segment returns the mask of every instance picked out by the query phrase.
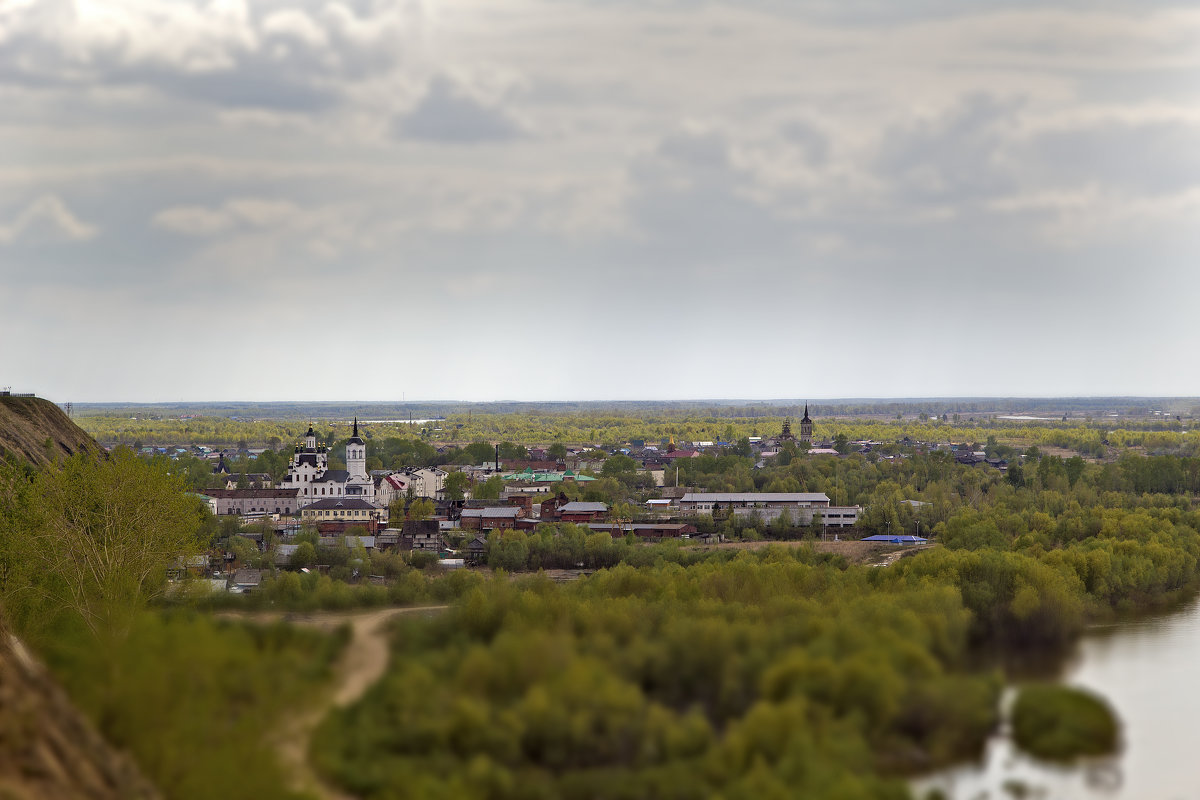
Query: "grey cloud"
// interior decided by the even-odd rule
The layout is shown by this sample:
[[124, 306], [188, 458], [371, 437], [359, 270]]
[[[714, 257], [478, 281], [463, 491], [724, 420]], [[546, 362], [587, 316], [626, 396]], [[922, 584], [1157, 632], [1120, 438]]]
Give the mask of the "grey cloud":
[[1200, 126], [1179, 122], [1150, 122], [1135, 124], [1115, 120], [1094, 122], [1083, 126], [1043, 133], [1033, 138], [1023, 149], [1023, 154], [1039, 171], [1050, 186], [1074, 187], [1098, 184], [1134, 192], [1152, 194], [1177, 192], [1200, 185]]
[[464, 87], [443, 75], [432, 80], [426, 93], [412, 110], [396, 119], [392, 130], [397, 137], [450, 143], [467, 144], [508, 140], [524, 136], [524, 130], [505, 109], [487, 104], [471, 95]]
[[801, 148], [805, 155], [806, 161], [815, 166], [821, 166], [827, 162], [830, 150], [830, 142], [828, 137], [821, 129], [810, 123], [799, 120], [792, 120], [783, 125], [781, 132], [786, 139]]
[[1075, 79], [1082, 97], [1100, 102], [1134, 106], [1165, 102], [1191, 105], [1200, 100], [1200, 69], [1196, 66], [1173, 68], [1116, 69], [1094, 70], [1076, 74]]
[[987, 94], [977, 94], [966, 98], [953, 108], [937, 117], [886, 129], [875, 164], [877, 174], [889, 185], [892, 192], [903, 198], [926, 203], [969, 202], [981, 200], [1012, 188], [1013, 172], [1005, 153], [1012, 137], [1021, 102], [999, 100]]
[[668, 135], [661, 139], [656, 148], [657, 154], [673, 164], [701, 170], [729, 170], [731, 166], [729, 146], [724, 138], [713, 132], [676, 132]]
[[751, 269], [754, 264], [776, 272], [792, 253], [798, 225], [783, 219], [752, 197], [753, 176], [735, 165], [728, 139], [715, 131], [682, 131], [665, 135], [651, 152], [633, 161], [629, 171], [631, 190], [625, 209], [637, 234], [636, 255], [625, 255], [639, 263], [657, 263], [667, 271], [698, 270], [709, 272], [728, 268]]
[[126, 70], [114, 70], [111, 76], [116, 81], [134, 84], [146, 83], [152, 85], [173, 97], [187, 98], [207, 104], [237, 108], [258, 108], [289, 112], [316, 112], [337, 105], [342, 93], [335, 85], [309, 80], [300, 75], [290, 75], [273, 67], [250, 63], [237, 71], [202, 74], [186, 74], [160, 69]]
[[[832, 0], [742, 0], [738, 6], [790, 18], [801, 18], [834, 25], [848, 25], [860, 29], [866, 27], [881, 27], [1005, 11], [1038, 10], [1046, 7], [1045, 0], [979, 0], [966, 4], [958, 0]], [[1075, 9], [1083, 11], [1124, 11], [1141, 14], [1158, 9], [1193, 8], [1190, 4], [1173, 0], [1057, 0], [1053, 5], [1057, 8]], [[577, 0], [583, 4], [610, 6], [621, 5], [681, 12], [717, 5], [713, 0]]]
[[[215, 315], [269, 341], [276, 313], [299, 294], [359, 288], [373, 310], [390, 297], [423, 297], [412, 309], [417, 328], [527, 305], [530, 285], [547, 314], [604, 309], [612, 335], [579, 339], [579, 365], [522, 383], [522, 394], [579, 396], [613, 390], [599, 375], [626, 374], [625, 392], [662, 395], [727, 393], [730, 379], [750, 393], [786, 393], [790, 374], [830, 392], [910, 393], [928, 377], [961, 394], [989, 378], [1006, 389], [1059, 378], [1061, 353], [1076, 347], [1089, 370], [1136, 382], [1143, 361], [1116, 364], [1105, 336], [1080, 325], [1131, 308], [1154, 308], [1161, 323], [1125, 337], [1151, 355], [1165, 338], [1195, 346], [1186, 306], [1197, 294], [1194, 200], [1180, 191], [1198, 180], [1194, 127], [1196, 102], [1177, 73], [1169, 97], [1141, 101], [1142, 74], [1115, 98], [1081, 78], [1087, 63], [1019, 49], [1038, 15], [1007, 14], [1005, 35], [992, 38], [980, 10], [1042, 8], [1031, 2], [781, 2], [659, 4], [651, 11], [607, 0], [585, 14], [553, 4], [486, 15], [448, 14], [437, 27], [447, 64], [405, 70], [409, 40], [396, 20], [421, 17], [384, 0], [252, 0], [242, 21], [214, 28], [205, 17], [125, 39], [76, 30], [72, 3], [28, 2], [18, 11], [0, 2], [0, 87], [7, 101], [1, 147], [19, 150], [0, 166], [0, 183], [13, 190], [0, 207], [0, 305], [37, 350], [24, 379], [32, 384], [46, 362], [68, 376], [104, 361], [106, 370], [71, 393], [120, 391], [143, 397], [221, 391], [190, 375], [148, 375], [136, 365], [195, 346], [196, 326]], [[401, 378], [427, 380], [430, 394], [496, 385], [475, 329], [462, 329], [436, 351], [463, 354], [451, 385], [433, 356], [421, 356]], [[1068, 0], [1053, 15], [1087, 46], [1066, 48], [1090, 57], [1122, 22], [1061, 11], [1084, 6]], [[655, 342], [680, 343], [671, 328], [695, 308], [677, 369], [668, 377], [628, 357]], [[249, 362], [222, 380], [252, 393], [285, 391]], [[661, 48], [637, 45], [644, 24], [674, 23], [680, 32]], [[128, 324], [98, 338], [82, 327], [98, 305]], [[485, 71], [512, 87], [500, 98], [452, 78]], [[538, 146], [437, 148], [425, 143], [511, 142], [533, 132]], [[420, 98], [400, 87], [409, 76], [441, 75]], [[144, 337], [144, 319], [166, 307], [175, 323]], [[48, 16], [20, 32], [9, 23], [26, 8]], [[400, 383], [373, 376], [358, 391], [386, 394]], [[337, 359], [337, 337], [323, 337], [312, 357]], [[1140, 42], [1176, 25], [1166, 18], [1145, 23]], [[903, 23], [939, 15], [963, 22], [905, 28]], [[1152, 53], [1129, 66], [1187, 62]], [[381, 122], [394, 124], [397, 141], [377, 142]], [[794, 361], [796, 342], [826, 342]], [[100, 360], [77, 341], [118, 354]], [[1114, 79], [1132, 74], [1100, 57]], [[737, 60], [761, 41], [763, 58]]]

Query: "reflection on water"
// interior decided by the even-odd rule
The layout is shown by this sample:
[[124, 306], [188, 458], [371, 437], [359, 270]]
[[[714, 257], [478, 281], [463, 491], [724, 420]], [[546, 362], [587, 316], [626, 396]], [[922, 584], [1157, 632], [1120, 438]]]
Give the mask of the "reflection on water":
[[1059, 800], [1200, 800], [1200, 603], [1193, 601], [1178, 612], [1163, 616], [1099, 627], [1087, 633], [1062, 677], [1064, 683], [1089, 689], [1108, 699], [1123, 724], [1124, 749], [1114, 758], [1088, 760], [1070, 768], [1043, 764], [1015, 751], [1006, 731], [1000, 731], [990, 742], [982, 762], [940, 772], [913, 783], [915, 797], [923, 797], [929, 789], [940, 788], [950, 800], [998, 800], [1023, 797]]

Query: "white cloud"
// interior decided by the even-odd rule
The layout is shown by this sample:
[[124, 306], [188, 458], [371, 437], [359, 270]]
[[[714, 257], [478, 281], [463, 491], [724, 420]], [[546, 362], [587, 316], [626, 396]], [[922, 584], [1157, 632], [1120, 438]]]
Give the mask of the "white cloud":
[[270, 14], [263, 20], [261, 28], [265, 34], [282, 38], [291, 39], [309, 48], [317, 50], [327, 46], [329, 38], [326, 32], [305, 11], [298, 9], [284, 9]]
[[0, 83], [55, 89], [75, 86], [140, 85], [154, 87], [164, 95], [218, 106], [314, 109], [333, 105], [364, 79], [392, 73], [420, 36], [423, 16], [419, 4], [381, 3], [360, 14], [340, 3], [326, 3], [314, 14], [297, 0], [281, 2], [266, 10], [245, 0], [178, 0], [163, 3], [138, 0], [46, 0], [31, 4], [11, 4], [0, 9]]
[[59, 241], [64, 240], [80, 242], [93, 238], [99, 230], [97, 226], [89, 224], [79, 219], [57, 195], [50, 194], [39, 197], [19, 213], [10, 225], [0, 225], [0, 244], [11, 244], [21, 240], [39, 240]]
[[160, 212], [154, 217], [153, 222], [157, 227], [177, 233], [193, 236], [212, 236], [227, 230], [231, 224], [230, 215], [223, 211], [217, 211], [194, 206], [168, 208]]

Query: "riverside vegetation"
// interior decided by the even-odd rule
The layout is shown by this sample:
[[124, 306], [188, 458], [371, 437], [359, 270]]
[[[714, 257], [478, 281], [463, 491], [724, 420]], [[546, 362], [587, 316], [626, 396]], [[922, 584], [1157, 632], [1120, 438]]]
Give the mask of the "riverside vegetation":
[[484, 582], [438, 620], [400, 625], [392, 670], [360, 703], [332, 715], [319, 731], [313, 756], [329, 778], [366, 797], [710, 797], [906, 797], [907, 786], [893, 776], [974, 754], [994, 725], [1001, 674], [972, 668], [972, 653], [991, 648], [1054, 650], [1071, 641], [1089, 618], [1111, 614], [1115, 606], [1139, 606], [1183, 590], [1196, 579], [1196, 519], [1177, 526], [1170, 513], [1108, 510], [1111, 527], [1069, 542], [1001, 548], [996, 541], [924, 552], [884, 570], [846, 566], [806, 550], [780, 547], [692, 564], [619, 565], [567, 586], [541, 579]]
[[1117, 748], [1119, 736], [1118, 725], [1114, 713], [1102, 699], [1089, 692], [1069, 687], [1036, 684], [1024, 687], [1018, 696], [1012, 711], [1013, 737], [1020, 748], [1045, 760], [1066, 761], [1079, 756], [1109, 754]]
[[[1177, 451], [1148, 455], [1131, 451], [1101, 464], [1025, 450], [1005, 474], [932, 454], [891, 461], [796, 454], [756, 471], [738, 454], [693, 459], [682, 469], [696, 486], [827, 492], [838, 501], [865, 504], [864, 527], [929, 532], [941, 545], [881, 569], [857, 566], [803, 546], [736, 552], [669, 545], [646, 546], [567, 525], [491, 536], [487, 558], [510, 573], [581, 561], [596, 573], [562, 586], [534, 573], [514, 580], [505, 571], [440, 573], [435, 566], [379, 556], [387, 586], [353, 585], [322, 576], [281, 571], [257, 595], [220, 600], [298, 609], [450, 601], [451, 609], [436, 618], [398, 621], [392, 668], [359, 702], [331, 714], [317, 730], [311, 759], [327, 780], [366, 797], [758, 797], [903, 798], [909, 793], [902, 775], [974, 754], [994, 725], [1002, 675], [996, 667], [979, 668], [981, 653], [1061, 652], [1091, 620], [1166, 605], [1192, 590], [1200, 573], [1200, 517], [1192, 506], [1194, 459], [1183, 443]], [[148, 608], [121, 620], [114, 647], [97, 647], [83, 607], [51, 602], [65, 579], [34, 547], [55, 515], [34, 487], [59, 475], [9, 466], [0, 482], [5, 606], [105, 734], [134, 753], [148, 775], [172, 797], [214, 796], [207, 780], [220, 773], [239, 776], [220, 785], [221, 797], [288, 797], [277, 768], [262, 747], [283, 710], [319, 690], [343, 639], [312, 631], [248, 627], [190, 610], [189, 592], [163, 596], [161, 572], [135, 583]], [[702, 523], [735, 538], [805, 538], [814, 531], [789, 524], [717, 517]], [[91, 476], [79, 462], [80, 507], [100, 508], [116, 497], [113, 513], [136, 515], [134, 498]], [[138, 479], [170, 498], [179, 495], [185, 476], [161, 480], [166, 465], [143, 461]], [[645, 490], [615, 468], [594, 483], [630, 502]], [[229, 533], [197, 512], [190, 527], [200, 548]], [[82, 600], [103, 602], [105, 587], [89, 587]], [[83, 544], [101, 534], [85, 525]]]

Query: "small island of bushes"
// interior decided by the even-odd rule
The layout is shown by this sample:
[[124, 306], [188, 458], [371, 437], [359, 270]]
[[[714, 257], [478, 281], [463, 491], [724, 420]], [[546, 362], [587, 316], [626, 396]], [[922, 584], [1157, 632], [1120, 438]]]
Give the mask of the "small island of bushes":
[[1091, 693], [1077, 688], [1049, 685], [1030, 685], [1022, 689], [1013, 708], [1013, 732], [1016, 743], [1022, 750], [1044, 760], [1068, 761], [1080, 756], [1111, 754], [1118, 747], [1118, 724], [1115, 714], [1105, 701]]

